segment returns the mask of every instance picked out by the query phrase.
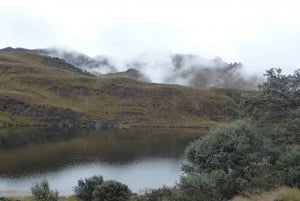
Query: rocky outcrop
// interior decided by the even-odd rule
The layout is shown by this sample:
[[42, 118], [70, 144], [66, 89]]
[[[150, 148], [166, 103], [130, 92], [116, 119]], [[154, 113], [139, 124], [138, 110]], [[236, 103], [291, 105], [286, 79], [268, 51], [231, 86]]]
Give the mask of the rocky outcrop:
[[[37, 120], [42, 125], [46, 125], [52, 127], [65, 128], [82, 127], [92, 129], [113, 128], [121, 126], [117, 121], [110, 121], [98, 119], [90, 119], [86, 117], [82, 114], [78, 112], [68, 108], [64, 108], [51, 106], [39, 105], [34, 105], [11, 98], [7, 97], [3, 97], [5, 98], [0, 98], [0, 111], [6, 111], [11, 113], [12, 115], [19, 116], [29, 117]], [[8, 126], [0, 122], [0, 128]]]
[[60, 96], [67, 97], [65, 96], [78, 95], [82, 95], [84, 96], [91, 95], [94, 93], [86, 87], [80, 86], [65, 87], [53, 86], [54, 87], [50, 87], [49, 90], [56, 94]]

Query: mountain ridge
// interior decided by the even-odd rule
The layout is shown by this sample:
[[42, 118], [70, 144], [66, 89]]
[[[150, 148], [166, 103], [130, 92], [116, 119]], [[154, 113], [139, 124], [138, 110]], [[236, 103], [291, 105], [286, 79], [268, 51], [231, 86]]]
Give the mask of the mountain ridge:
[[[108, 76], [124, 77], [151, 83], [155, 83], [176, 84], [200, 88], [208, 88], [213, 87], [235, 89], [254, 89], [261, 80], [259, 77], [253, 76], [247, 76], [243, 71], [243, 65], [237, 62], [231, 63], [224, 62], [219, 56], [212, 59], [206, 59], [194, 54], [174, 54], [172, 53], [160, 55], [144, 54], [122, 60], [101, 55], [102, 56], [92, 57], [82, 53], [74, 51], [55, 48], [37, 49], [13, 48], [9, 47], [1, 50], [4, 51], [24, 51], [33, 53], [41, 56], [52, 57], [61, 59], [77, 68], [94, 75], [103, 77]], [[133, 69], [136, 73], [132, 74]]]
[[81, 71], [60, 59], [50, 58], [23, 51], [12, 51], [6, 52], [0, 51], [0, 126], [47, 126], [70, 127], [78, 126], [95, 128], [102, 127], [126, 127], [134, 126], [141, 127], [145, 126], [158, 127], [194, 127], [209, 126], [232, 120], [239, 116], [239, 110], [237, 104], [228, 96], [213, 89], [199, 89], [177, 85], [146, 83], [123, 77], [98, 77]]

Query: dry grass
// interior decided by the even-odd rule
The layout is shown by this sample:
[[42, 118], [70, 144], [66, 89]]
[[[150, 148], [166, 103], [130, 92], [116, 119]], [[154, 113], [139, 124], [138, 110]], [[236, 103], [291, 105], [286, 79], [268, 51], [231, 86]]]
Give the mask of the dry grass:
[[280, 189], [277, 195], [277, 200], [280, 201], [300, 201], [300, 190], [296, 188], [292, 188], [284, 187]]
[[[41, 57], [24, 52], [12, 52], [8, 53], [0, 52], [0, 99], [6, 97], [20, 101], [35, 107], [41, 105], [48, 107], [68, 108], [82, 115], [85, 120], [100, 119], [120, 122], [125, 126], [137, 125], [138, 126], [168, 125], [193, 127], [199, 125], [214, 125], [218, 123], [230, 121], [238, 117], [239, 113], [238, 107], [229, 96], [223, 95], [227, 93], [214, 90], [204, 89], [197, 89], [175, 85], [157, 84], [152, 84], [136, 81], [126, 78], [105, 78], [90, 76], [70, 67], [66, 64], [55, 61], [46, 61]], [[0, 113], [0, 122], [14, 122], [18, 120], [17, 115], [4, 113]], [[34, 119], [27, 115], [20, 120], [29, 124], [35, 123], [40, 119]]]
[[[31, 196], [17, 196], [15, 197], [8, 197], [9, 200], [14, 201], [33, 201], [33, 197]], [[72, 195], [73, 196], [61, 196], [59, 199], [59, 201], [78, 201], [78, 199], [76, 199], [76, 197]]]
[[286, 187], [281, 187], [281, 188], [268, 192], [259, 193], [257, 194], [253, 194], [247, 197], [243, 196], [237, 196], [232, 199], [232, 201], [300, 201], [300, 190], [296, 188]]

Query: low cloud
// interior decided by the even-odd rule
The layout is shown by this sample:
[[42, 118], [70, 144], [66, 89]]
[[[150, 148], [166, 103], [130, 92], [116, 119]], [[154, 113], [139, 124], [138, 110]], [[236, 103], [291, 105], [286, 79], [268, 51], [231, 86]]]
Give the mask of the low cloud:
[[[261, 79], [256, 76], [249, 76], [244, 73], [243, 65], [240, 63], [228, 63], [224, 61], [219, 57], [212, 59], [205, 59], [198, 55], [188, 54], [144, 54], [134, 57], [121, 60], [106, 56], [90, 57], [82, 53], [71, 51], [67, 51], [60, 49], [44, 49], [40, 50], [36, 50], [39, 54], [61, 58], [79, 68], [94, 74], [102, 75], [109, 74], [110, 77], [114, 75], [129, 77], [143, 81], [149, 82], [160, 83], [177, 84], [201, 88], [207, 88], [212, 87], [238, 89], [254, 89]], [[131, 76], [133, 71], [129, 69], [135, 69], [134, 76]]]

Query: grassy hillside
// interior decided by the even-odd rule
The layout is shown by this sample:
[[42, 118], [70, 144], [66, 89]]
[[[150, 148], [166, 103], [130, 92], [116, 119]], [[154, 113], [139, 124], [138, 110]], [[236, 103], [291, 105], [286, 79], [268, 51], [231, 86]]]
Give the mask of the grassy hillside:
[[73, 126], [77, 125], [90, 127], [107, 126], [179, 126], [183, 127], [198, 126], [209, 126], [217, 123], [229, 121], [238, 117], [239, 113], [237, 105], [228, 95], [219, 91], [207, 89], [197, 89], [174, 85], [156, 84], [145, 83], [122, 77], [110, 78], [97, 77], [81, 71], [60, 59], [38, 56], [27, 51], [0, 51], [0, 127], [9, 126], [42, 126]]

